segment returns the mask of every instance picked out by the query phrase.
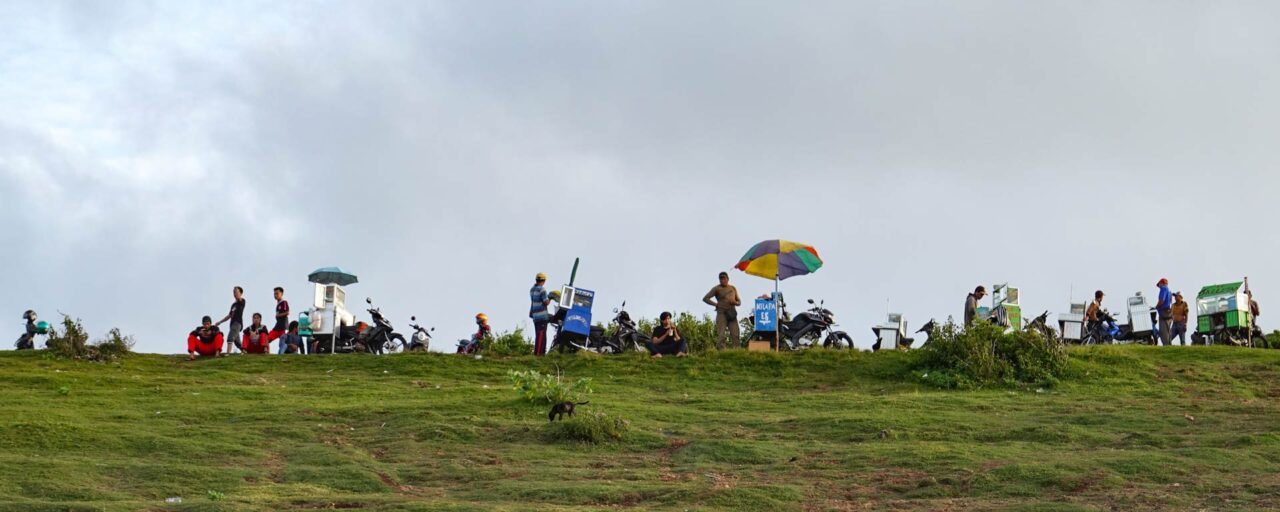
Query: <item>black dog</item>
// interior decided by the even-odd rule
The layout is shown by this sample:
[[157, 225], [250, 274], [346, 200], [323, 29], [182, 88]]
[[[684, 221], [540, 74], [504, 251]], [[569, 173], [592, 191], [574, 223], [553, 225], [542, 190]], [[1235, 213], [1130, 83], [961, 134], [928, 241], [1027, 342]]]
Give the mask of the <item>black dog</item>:
[[548, 416], [550, 422], [554, 422], [557, 418], [562, 420], [565, 415], [572, 417], [575, 415], [575, 406], [588, 404], [590, 402], [582, 402], [578, 403], [570, 402], [565, 402], [554, 405], [551, 409]]

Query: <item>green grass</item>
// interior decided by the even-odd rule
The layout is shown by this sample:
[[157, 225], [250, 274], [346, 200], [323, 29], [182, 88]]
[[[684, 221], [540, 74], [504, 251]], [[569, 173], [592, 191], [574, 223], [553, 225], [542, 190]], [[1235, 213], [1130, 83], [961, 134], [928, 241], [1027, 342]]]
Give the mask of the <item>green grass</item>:
[[[880, 510], [1251, 510], [1280, 508], [1280, 352], [1219, 347], [1108, 347], [1072, 350], [1069, 376], [1054, 388], [939, 391], [910, 381], [904, 353], [808, 353], [789, 355], [732, 352], [681, 359], [580, 356], [475, 360], [451, 355], [244, 357], [189, 363], [176, 357], [137, 355], [109, 365], [57, 360], [36, 352], [0, 354], [0, 510], [306, 510], [339, 508], [393, 511], [442, 510]], [[593, 379], [595, 391], [579, 412], [603, 412], [630, 422], [621, 442], [575, 443], [548, 429], [545, 408], [527, 403], [510, 389], [507, 370], [529, 368]], [[184, 499], [178, 506], [164, 503], [171, 495]]]

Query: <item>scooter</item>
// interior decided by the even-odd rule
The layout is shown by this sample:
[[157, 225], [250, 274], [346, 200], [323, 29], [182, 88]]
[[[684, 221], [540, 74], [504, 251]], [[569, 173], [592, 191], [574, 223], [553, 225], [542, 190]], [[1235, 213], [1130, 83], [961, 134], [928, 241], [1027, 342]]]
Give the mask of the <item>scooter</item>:
[[[820, 342], [825, 348], [846, 349], [855, 349], [852, 338], [846, 332], [834, 330], [835, 323], [834, 314], [824, 307], [824, 302], [816, 302], [810, 298], [807, 302], [814, 307], [791, 318], [786, 308], [785, 300], [779, 297], [780, 318], [778, 322], [783, 343], [780, 349], [791, 350], [799, 350], [816, 346]], [[771, 334], [752, 333], [752, 339], [771, 339]], [[749, 322], [754, 328], [754, 318], [750, 318]], [[821, 336], [825, 331], [826, 337]]]
[[613, 310], [615, 314], [613, 321], [614, 331], [605, 344], [616, 353], [621, 353], [634, 351], [641, 352], [647, 350], [647, 344], [651, 341], [651, 337], [640, 332], [637, 326], [625, 309], [626, 305], [625, 300], [620, 307]]
[[[427, 329], [415, 323], [411, 323], [410, 327], [415, 330], [406, 348], [407, 351], [417, 351], [424, 352], [429, 351], [431, 339], [431, 334], [434, 330], [434, 327]], [[411, 322], [416, 322], [416, 316], [411, 316]]]
[[1125, 338], [1123, 331], [1116, 323], [1114, 316], [1108, 311], [1104, 309], [1099, 312], [1099, 320], [1097, 324], [1085, 334], [1080, 343], [1084, 345], [1101, 344], [1110, 344]]
[[373, 325], [361, 333], [359, 342], [371, 353], [380, 354], [401, 352], [407, 348], [407, 344], [403, 335], [395, 332], [391, 323], [381, 314], [380, 309], [372, 306], [371, 299], [366, 298], [366, 303], [371, 306], [367, 310], [373, 321]]

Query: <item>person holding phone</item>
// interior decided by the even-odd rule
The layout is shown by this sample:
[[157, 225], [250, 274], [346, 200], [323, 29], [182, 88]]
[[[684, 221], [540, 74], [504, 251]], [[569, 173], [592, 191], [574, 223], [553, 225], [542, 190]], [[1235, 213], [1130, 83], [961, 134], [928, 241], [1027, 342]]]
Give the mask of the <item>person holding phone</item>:
[[672, 320], [672, 314], [668, 312], [663, 312], [660, 317], [660, 324], [654, 329], [651, 339], [646, 345], [653, 358], [660, 358], [664, 355], [674, 355], [678, 357], [687, 357], [687, 343]]

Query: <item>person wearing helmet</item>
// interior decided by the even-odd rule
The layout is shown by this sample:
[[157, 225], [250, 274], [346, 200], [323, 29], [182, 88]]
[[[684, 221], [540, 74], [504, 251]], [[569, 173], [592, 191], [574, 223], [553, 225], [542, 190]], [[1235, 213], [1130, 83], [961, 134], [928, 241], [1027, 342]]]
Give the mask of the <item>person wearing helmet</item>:
[[534, 325], [534, 356], [544, 356], [547, 349], [546, 333], [550, 318], [548, 307], [551, 302], [550, 297], [545, 287], [547, 277], [545, 273], [538, 273], [535, 278], [535, 284], [530, 290], [531, 307], [529, 315]]
[[474, 354], [480, 350], [480, 345], [483, 340], [492, 336], [492, 331], [489, 325], [487, 316], [483, 313], [478, 313], [475, 318], [479, 330], [468, 340], [464, 340], [459, 345], [457, 353], [462, 354]]
[[27, 321], [25, 332], [17, 339], [16, 346], [16, 350], [27, 350], [34, 349], [34, 337], [38, 332], [36, 325], [38, 316], [34, 310], [26, 310], [22, 318]]
[[202, 319], [202, 324], [190, 333], [188, 339], [188, 360], [195, 360], [197, 355], [213, 357], [221, 357], [221, 350], [224, 343], [224, 338], [218, 327], [214, 325], [211, 317], [206, 315]]

